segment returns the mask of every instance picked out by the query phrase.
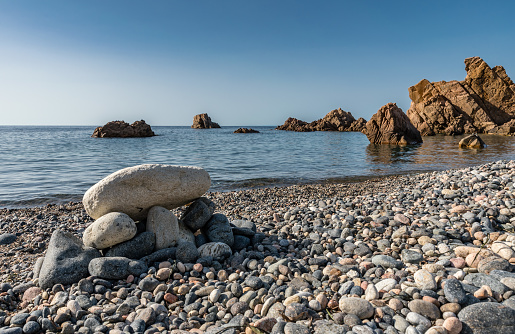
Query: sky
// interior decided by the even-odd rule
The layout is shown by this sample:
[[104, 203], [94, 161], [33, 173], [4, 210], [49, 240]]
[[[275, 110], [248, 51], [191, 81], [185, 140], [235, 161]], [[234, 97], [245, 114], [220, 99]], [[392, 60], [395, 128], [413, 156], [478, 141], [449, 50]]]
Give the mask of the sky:
[[463, 80], [466, 75], [463, 62], [466, 57], [481, 56], [490, 66], [503, 65], [510, 77], [515, 78], [515, 1], [388, 1], [218, 0], [174, 1], [95, 0], [81, 1], [0, 0], [0, 125], [101, 125], [113, 120], [124, 120], [130, 123], [142, 119], [155, 126], [191, 125], [194, 114], [205, 113], [222, 125], [280, 125], [290, 116], [307, 121], [319, 119], [334, 108], [341, 108], [367, 120], [384, 104], [394, 102], [405, 111], [410, 107], [408, 88], [425, 78], [431, 81]]

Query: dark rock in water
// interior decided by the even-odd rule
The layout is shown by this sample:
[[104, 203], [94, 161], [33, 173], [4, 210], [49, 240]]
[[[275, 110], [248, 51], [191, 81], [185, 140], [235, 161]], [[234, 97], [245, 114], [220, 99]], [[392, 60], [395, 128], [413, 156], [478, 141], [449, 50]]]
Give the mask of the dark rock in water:
[[105, 257], [125, 257], [131, 259], [139, 259], [152, 253], [154, 249], [155, 245], [155, 234], [152, 232], [143, 232], [130, 240], [114, 246], [105, 253]]
[[234, 238], [230, 224], [226, 216], [222, 214], [214, 214], [204, 227], [203, 232], [206, 236], [210, 242], [222, 242], [232, 247], [234, 243]]
[[49, 288], [56, 284], [70, 284], [78, 282], [80, 279], [88, 276], [88, 265], [92, 259], [102, 256], [99, 251], [93, 248], [85, 247], [80, 239], [68, 232], [57, 230], [53, 232], [50, 239], [46, 255], [43, 261], [39, 275], [39, 284], [41, 288]]
[[14, 234], [10, 233], [0, 234], [0, 245], [7, 245], [13, 243], [17, 238], [18, 237]]
[[383, 144], [406, 145], [422, 143], [422, 138], [419, 131], [413, 126], [405, 113], [394, 103], [388, 103], [379, 109], [379, 111], [367, 122], [366, 127], [363, 131], [372, 144]]
[[445, 297], [449, 302], [453, 303], [457, 303], [461, 304], [465, 302], [467, 296], [465, 291], [460, 281], [456, 279], [449, 279], [445, 281], [444, 291]]
[[235, 133], [260, 133], [260, 132], [251, 128], [238, 128], [238, 129], [233, 132]]
[[476, 134], [472, 134], [460, 140], [459, 145], [460, 148], [482, 148], [486, 147], [486, 145], [482, 139]]
[[251, 241], [248, 237], [241, 235], [235, 235], [234, 237], [233, 250], [238, 251], [246, 248], [250, 245]]
[[192, 231], [196, 231], [204, 226], [214, 213], [215, 207], [215, 203], [205, 197], [201, 197], [188, 206], [181, 219], [186, 226]]
[[129, 124], [123, 121], [113, 121], [108, 123], [101, 127], [97, 127], [91, 137], [103, 138], [112, 137], [126, 138], [133, 137], [151, 137], [156, 135], [151, 129], [150, 125], [146, 124], [144, 120], [140, 120], [142, 121], [137, 121], [132, 124]]
[[180, 242], [177, 248], [176, 255], [176, 259], [184, 263], [195, 263], [199, 256], [200, 255], [198, 250], [197, 249], [196, 245], [190, 242]]
[[340, 108], [331, 111], [321, 119], [308, 123], [291, 117], [287, 119], [283, 125], [277, 127], [276, 130], [281, 130], [301, 132], [322, 131], [360, 132], [364, 129], [366, 122], [362, 117], [356, 120], [350, 112], [346, 112]]
[[207, 113], [203, 113], [205, 114], [199, 114], [194, 116], [193, 123], [191, 127], [197, 129], [205, 129], [216, 128], [220, 128], [220, 126], [218, 123], [212, 122], [211, 118], [209, 117]]
[[123, 279], [130, 275], [138, 276], [147, 270], [147, 266], [141, 261], [136, 261], [123, 257], [105, 257], [93, 259], [90, 263], [88, 267], [90, 275], [99, 277], [105, 279]]
[[515, 309], [497, 303], [489, 302], [485, 302], [483, 303], [479, 303], [465, 307], [459, 312], [458, 317], [463, 324], [462, 334], [482, 334], [505, 333], [515, 333]]

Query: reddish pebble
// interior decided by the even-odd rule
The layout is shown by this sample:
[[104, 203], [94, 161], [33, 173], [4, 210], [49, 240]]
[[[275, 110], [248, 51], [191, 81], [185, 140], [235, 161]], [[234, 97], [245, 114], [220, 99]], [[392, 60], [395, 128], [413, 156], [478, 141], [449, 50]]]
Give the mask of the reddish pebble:
[[461, 332], [462, 328], [462, 324], [460, 320], [458, 318], [454, 317], [449, 317], [451, 318], [448, 318], [444, 321], [443, 326], [448, 332], [450, 334], [458, 334]]
[[198, 263], [196, 263], [193, 267], [194, 270], [200, 273], [201, 271], [202, 273], [203, 268], [202, 264]]
[[429, 296], [423, 296], [423, 300], [431, 303], [437, 306], [438, 307], [440, 307], [440, 304], [437, 299], [434, 298]]
[[332, 299], [328, 301], [327, 307], [330, 309], [334, 309], [339, 307], [339, 304], [337, 300]]
[[165, 262], [161, 262], [159, 265], [159, 269], [166, 268], [171, 268], [172, 266], [170, 262], [168, 261], [163, 261]]
[[170, 293], [166, 293], [163, 298], [164, 298], [165, 301], [171, 304], [172, 304], [178, 301], [178, 297]]
[[449, 260], [454, 267], [458, 269], [461, 269], [465, 267], [466, 265], [466, 263], [464, 259], [462, 258], [452, 258]]
[[134, 281], [134, 277], [133, 275], [129, 275], [126, 280], [127, 283], [132, 283]]
[[373, 267], [374, 266], [372, 262], [364, 261], [360, 263], [359, 266], [365, 268], [363, 269], [367, 270]]

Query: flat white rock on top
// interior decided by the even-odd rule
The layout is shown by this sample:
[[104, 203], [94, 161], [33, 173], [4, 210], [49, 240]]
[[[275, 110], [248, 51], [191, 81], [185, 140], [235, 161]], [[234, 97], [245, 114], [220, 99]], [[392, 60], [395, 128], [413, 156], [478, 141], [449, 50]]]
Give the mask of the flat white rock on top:
[[149, 209], [154, 206], [160, 206], [170, 210], [186, 204], [203, 195], [209, 188], [211, 183], [209, 174], [203, 168], [170, 165], [152, 164], [145, 164], [119, 170], [103, 179], [89, 189], [83, 197], [83, 203], [86, 211], [92, 218], [96, 219], [110, 212], [124, 212], [136, 221], [146, 218]]

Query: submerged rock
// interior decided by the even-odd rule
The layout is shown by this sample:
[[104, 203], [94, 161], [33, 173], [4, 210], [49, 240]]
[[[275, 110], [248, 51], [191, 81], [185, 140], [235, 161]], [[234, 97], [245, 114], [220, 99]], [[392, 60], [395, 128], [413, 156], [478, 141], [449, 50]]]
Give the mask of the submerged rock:
[[260, 132], [251, 128], [238, 128], [238, 129], [233, 132], [235, 133], [260, 133]]
[[460, 140], [459, 145], [460, 148], [482, 148], [486, 147], [486, 145], [482, 139], [476, 134], [472, 134], [472, 135], [466, 137]]

